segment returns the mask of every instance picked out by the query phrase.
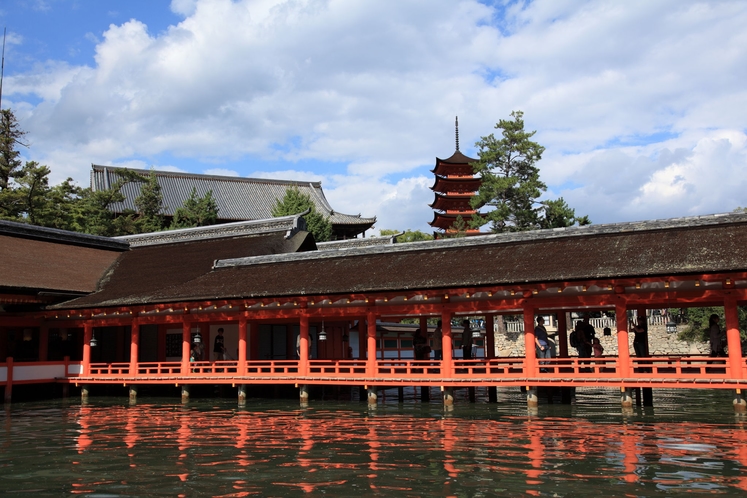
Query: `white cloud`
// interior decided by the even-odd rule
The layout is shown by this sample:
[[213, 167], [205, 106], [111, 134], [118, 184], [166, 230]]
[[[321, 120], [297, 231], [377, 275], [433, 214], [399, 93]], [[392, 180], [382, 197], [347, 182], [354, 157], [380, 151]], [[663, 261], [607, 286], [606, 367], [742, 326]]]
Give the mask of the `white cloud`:
[[[170, 9], [184, 20], [154, 35], [138, 20], [110, 26], [96, 44], [95, 67], [72, 66], [64, 61], [40, 61], [33, 70], [7, 78], [6, 91], [31, 136], [33, 158], [52, 166], [54, 181], [70, 176], [87, 182], [90, 163], [169, 162], [169, 156], [192, 163], [191, 171], [221, 171], [247, 176], [321, 180], [335, 210], [379, 217], [378, 227], [429, 230], [433, 161], [453, 152], [453, 118], [460, 115], [462, 151], [474, 154], [471, 145], [514, 109], [524, 109], [527, 127], [547, 150], [540, 167], [553, 195], [563, 195], [574, 208], [598, 221], [664, 217], [728, 210], [747, 203], [738, 189], [745, 164], [744, 143], [747, 65], [747, 3], [731, 2], [615, 0], [578, 2], [547, 0], [510, 3], [503, 19], [490, 7], [471, 0], [417, 2], [265, 0], [171, 0]], [[713, 172], [729, 182], [714, 195], [704, 190]], [[296, 171], [293, 164], [306, 160], [329, 165], [318, 171]]]

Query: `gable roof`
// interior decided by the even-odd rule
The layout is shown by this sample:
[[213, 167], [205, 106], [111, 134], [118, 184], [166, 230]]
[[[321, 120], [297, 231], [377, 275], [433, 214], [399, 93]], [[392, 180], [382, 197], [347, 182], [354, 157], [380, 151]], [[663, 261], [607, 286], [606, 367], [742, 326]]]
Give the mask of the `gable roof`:
[[[318, 212], [328, 217], [338, 231], [349, 227], [360, 234], [373, 225], [377, 219], [336, 212], [330, 205], [325, 196], [320, 182], [307, 182], [208, 175], [163, 171], [154, 171], [162, 191], [164, 210], [163, 214], [170, 217], [190, 196], [194, 187], [198, 196], [203, 196], [210, 190], [219, 209], [218, 216], [220, 221], [262, 220], [272, 218], [272, 210], [277, 200], [282, 199], [287, 189], [295, 186], [303, 193], [308, 195]], [[97, 165], [93, 164], [91, 175], [91, 187], [94, 191], [107, 190], [119, 179], [120, 172], [126, 168]], [[131, 182], [125, 185], [121, 191], [126, 197], [125, 202], [113, 204], [110, 209], [115, 212], [120, 213], [127, 209], [136, 210], [134, 201], [140, 194], [140, 183]], [[145, 176], [150, 174], [149, 170], [127, 169]]]
[[[60, 300], [60, 296], [92, 292], [104, 271], [129, 247], [127, 243], [108, 238], [0, 220], [0, 302], [45, 302]], [[29, 299], [9, 298], [7, 294], [41, 295], [57, 295], [57, 299]], [[2, 294], [6, 294], [7, 299], [3, 300]]]
[[252, 255], [215, 261], [213, 268], [191, 278], [188, 285], [160, 287], [156, 293], [127, 295], [114, 289], [107, 299], [83, 298], [58, 307], [90, 305], [125, 305], [215, 299], [280, 297], [420, 290], [562, 282], [578, 280], [690, 275], [747, 270], [747, 215], [730, 214], [555, 229], [356, 248], [340, 251], [316, 251], [297, 254]]
[[132, 247], [130, 251], [123, 253], [100, 279], [96, 292], [57, 307], [113, 306], [122, 303], [140, 303], [158, 301], [160, 295], [188, 293], [192, 280], [210, 271], [216, 259], [315, 250], [314, 237], [304, 230], [303, 219], [297, 215], [250, 222], [244, 222], [128, 236], [117, 239], [129, 242]]

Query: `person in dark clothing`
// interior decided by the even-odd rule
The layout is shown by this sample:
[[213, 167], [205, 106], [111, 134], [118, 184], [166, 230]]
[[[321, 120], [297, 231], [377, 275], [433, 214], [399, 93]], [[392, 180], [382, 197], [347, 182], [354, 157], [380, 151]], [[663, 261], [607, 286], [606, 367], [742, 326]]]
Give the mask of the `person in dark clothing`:
[[223, 334], [224, 330], [223, 328], [219, 328], [216, 336], [214, 340], [214, 346], [213, 351], [215, 360], [221, 360], [225, 359], [225, 355], [224, 339]]
[[633, 346], [637, 357], [648, 357], [648, 346], [647, 325], [645, 316], [638, 316], [637, 323], [633, 328], [634, 336]]
[[462, 343], [463, 359], [472, 359], [472, 333], [469, 320], [465, 318], [462, 323], [463, 326]]

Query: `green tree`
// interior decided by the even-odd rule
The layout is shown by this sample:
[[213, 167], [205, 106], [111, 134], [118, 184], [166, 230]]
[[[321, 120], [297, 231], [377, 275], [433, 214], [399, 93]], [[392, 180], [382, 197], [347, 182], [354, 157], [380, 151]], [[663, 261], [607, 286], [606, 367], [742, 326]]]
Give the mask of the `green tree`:
[[283, 198], [277, 200], [271, 214], [275, 217], [294, 215], [310, 210], [304, 217], [307, 225], [307, 229], [314, 237], [317, 242], [322, 242], [330, 240], [332, 236], [332, 225], [329, 219], [323, 215], [317, 212], [315, 207], [308, 194], [302, 193], [295, 185], [287, 189]]
[[[433, 240], [433, 235], [425, 233], [419, 230], [411, 230], [409, 229], [400, 235], [395, 239], [397, 243], [407, 243], [412, 242], [429, 240]], [[394, 235], [400, 233], [398, 230], [390, 229], [381, 229], [380, 234], [382, 237]]]
[[[669, 309], [670, 316], [675, 316], [679, 315], [684, 319], [685, 325], [683, 329], [678, 333], [678, 339], [689, 342], [703, 342], [709, 340], [709, 319], [712, 314], [718, 315], [721, 321], [720, 324], [723, 330], [725, 323], [724, 307], [695, 307], [683, 309], [681, 315], [679, 309]], [[738, 306], [738, 321], [740, 332], [741, 341], [747, 340], [747, 307], [743, 306]]]
[[0, 190], [4, 190], [10, 187], [10, 180], [17, 174], [21, 168], [20, 152], [18, 146], [29, 147], [22, 141], [27, 132], [20, 129], [20, 126], [12, 110], [8, 109], [0, 110]]
[[528, 132], [524, 130], [523, 111], [515, 111], [511, 113], [512, 120], [501, 120], [495, 125], [495, 129], [501, 130], [501, 138], [496, 138], [494, 134], [483, 137], [477, 142], [479, 160], [473, 164], [474, 169], [482, 178], [481, 188], [471, 202], [474, 209], [486, 206], [492, 208], [481, 216], [474, 215], [469, 224], [476, 229], [489, 221], [493, 232], [509, 232], [585, 224], [590, 222], [587, 216], [577, 218], [574, 211], [561, 199], [540, 202], [539, 198], [547, 189], [546, 184], [540, 180], [537, 162], [541, 160], [545, 148], [531, 139], [537, 131]]
[[154, 171], [150, 171], [150, 173], [144, 180], [141, 185], [140, 194], [134, 202], [139, 214], [137, 222], [139, 232], [143, 233], [160, 231], [166, 227], [165, 219], [162, 213], [163, 209], [163, 198], [160, 185], [158, 184], [157, 177]]
[[110, 209], [112, 205], [125, 201], [125, 195], [120, 191], [127, 183], [143, 181], [143, 177], [136, 173], [125, 169], [119, 173], [119, 177], [112, 185], [110, 189], [93, 191], [89, 188], [81, 191], [80, 202], [75, 216], [78, 231], [91, 234], [111, 237], [139, 233], [137, 222], [137, 213], [131, 210], [126, 210], [122, 213], [116, 214]]
[[187, 228], [212, 225], [217, 222], [218, 208], [215, 200], [212, 195], [212, 190], [208, 191], [204, 196], [198, 198], [195, 186], [193, 188], [190, 197], [175, 211], [170, 228], [175, 229]]

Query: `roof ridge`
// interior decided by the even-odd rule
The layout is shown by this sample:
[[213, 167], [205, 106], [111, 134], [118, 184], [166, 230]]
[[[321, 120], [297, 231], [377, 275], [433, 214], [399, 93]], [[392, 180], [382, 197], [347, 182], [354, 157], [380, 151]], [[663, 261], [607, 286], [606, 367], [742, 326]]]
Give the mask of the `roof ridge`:
[[10, 221], [0, 220], [0, 235], [4, 235], [20, 237], [39, 240], [51, 241], [96, 248], [124, 251], [130, 248], [126, 241], [120, 241], [114, 238], [83, 233]]
[[600, 236], [634, 232], [657, 231], [690, 227], [692, 228], [724, 224], [747, 223], [747, 214], [731, 213], [716, 214], [666, 219], [625, 222], [535, 230], [529, 231], [482, 235], [460, 238], [439, 239], [430, 241], [420, 241], [403, 244], [381, 245], [353, 248], [349, 248], [344, 251], [315, 251], [300, 253], [267, 255], [221, 260], [216, 260], [213, 267], [215, 269], [271, 263], [333, 258], [340, 258], [389, 252], [411, 252], [437, 248], [446, 249], [469, 246], [475, 247], [492, 244], [503, 244], [581, 236], [596, 235]]

